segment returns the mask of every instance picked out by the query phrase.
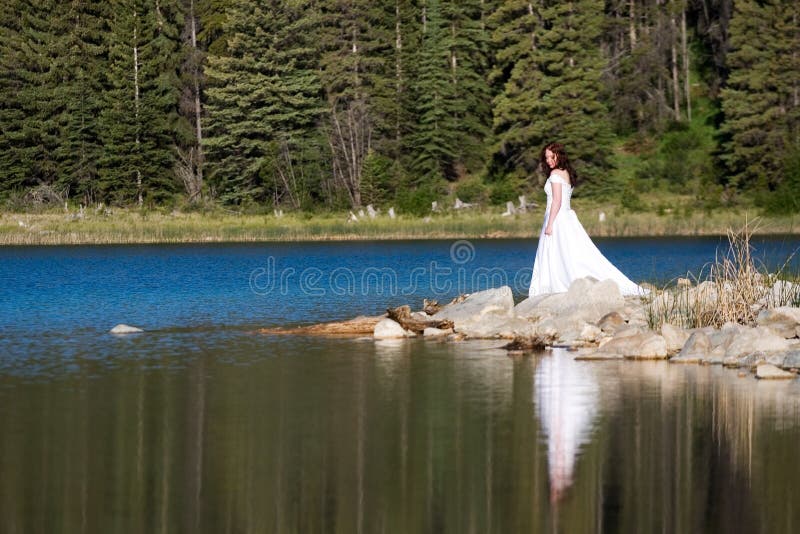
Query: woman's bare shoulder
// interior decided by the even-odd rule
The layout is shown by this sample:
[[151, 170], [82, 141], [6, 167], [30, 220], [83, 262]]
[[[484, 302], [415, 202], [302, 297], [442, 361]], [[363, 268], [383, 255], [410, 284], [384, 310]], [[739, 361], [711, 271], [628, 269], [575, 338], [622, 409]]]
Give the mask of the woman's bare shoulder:
[[552, 169], [550, 177], [554, 176], [562, 180], [568, 185], [571, 185], [571, 182], [569, 174], [566, 170], [560, 169]]

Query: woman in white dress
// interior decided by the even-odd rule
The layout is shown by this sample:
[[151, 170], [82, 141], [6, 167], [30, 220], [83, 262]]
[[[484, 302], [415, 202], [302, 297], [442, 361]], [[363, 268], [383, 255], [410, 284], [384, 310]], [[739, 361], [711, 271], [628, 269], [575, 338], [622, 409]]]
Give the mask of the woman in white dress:
[[644, 295], [646, 291], [628, 278], [606, 259], [594, 244], [580, 223], [576, 214], [569, 205], [577, 176], [572, 168], [563, 146], [558, 143], [550, 143], [543, 149], [541, 164], [547, 178], [544, 188], [547, 198], [547, 202], [543, 225], [538, 244], [529, 292], [530, 297], [547, 293], [566, 292], [573, 280], [589, 276], [599, 280], [611, 279], [617, 284], [623, 295]]

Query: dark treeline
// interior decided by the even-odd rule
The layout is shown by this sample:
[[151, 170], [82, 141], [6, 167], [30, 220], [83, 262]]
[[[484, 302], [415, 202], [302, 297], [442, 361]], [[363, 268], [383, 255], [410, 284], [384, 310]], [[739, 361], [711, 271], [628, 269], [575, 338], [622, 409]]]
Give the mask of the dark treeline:
[[[465, 200], [502, 202], [534, 187], [540, 146], [553, 139], [566, 143], [584, 182], [583, 194], [607, 195], [650, 187], [659, 180], [677, 189], [691, 184], [698, 195], [731, 200], [743, 192], [760, 195], [781, 211], [796, 209], [800, 190], [800, 5], [796, 1], [702, 0], [316, 0], [8, 0], [0, 16], [0, 195], [13, 201], [35, 192], [87, 203], [151, 205], [216, 201], [228, 204], [313, 209], [391, 203], [418, 212], [442, 195], [455, 192]], [[645, 154], [659, 152], [631, 176], [615, 168], [614, 153]], [[705, 143], [697, 129], [712, 129], [712, 144]]]

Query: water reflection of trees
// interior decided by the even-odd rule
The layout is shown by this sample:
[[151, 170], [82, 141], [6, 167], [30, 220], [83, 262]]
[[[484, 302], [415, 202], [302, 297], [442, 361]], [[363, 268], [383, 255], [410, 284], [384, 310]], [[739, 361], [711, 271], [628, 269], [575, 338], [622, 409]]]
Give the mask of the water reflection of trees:
[[174, 369], [166, 362], [129, 361], [97, 374], [89, 368], [57, 382], [25, 382], [22, 378], [0, 377], [0, 532], [321, 532], [447, 532], [729, 531], [747, 528], [780, 532], [800, 523], [800, 512], [786, 496], [800, 481], [796, 464], [800, 417], [800, 395], [792, 384], [757, 384], [724, 369], [641, 363], [581, 363], [597, 383], [595, 421], [576, 449], [570, 487], [556, 503], [551, 502], [547, 436], [535, 400], [546, 356], [513, 359], [478, 347], [410, 343], [377, 345], [345, 341], [246, 362], [199, 356]]

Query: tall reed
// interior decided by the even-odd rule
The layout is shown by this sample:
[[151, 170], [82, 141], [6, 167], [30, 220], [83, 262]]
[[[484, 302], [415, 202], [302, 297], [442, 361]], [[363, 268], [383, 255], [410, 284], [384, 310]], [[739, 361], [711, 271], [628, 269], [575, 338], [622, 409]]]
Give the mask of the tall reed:
[[747, 221], [739, 231], [727, 230], [728, 246], [724, 254], [717, 253], [714, 262], [706, 265], [697, 276], [689, 274], [688, 283], [668, 284], [647, 299], [645, 307], [649, 328], [658, 329], [664, 322], [685, 328], [694, 328], [710, 326], [719, 327], [727, 323], [754, 325], [760, 310], [782, 306], [800, 306], [800, 274], [791, 270], [790, 265], [797, 251], [792, 252], [775, 272], [770, 272], [766, 265], [753, 256], [752, 238], [758, 227], [758, 221], [754, 225]]

